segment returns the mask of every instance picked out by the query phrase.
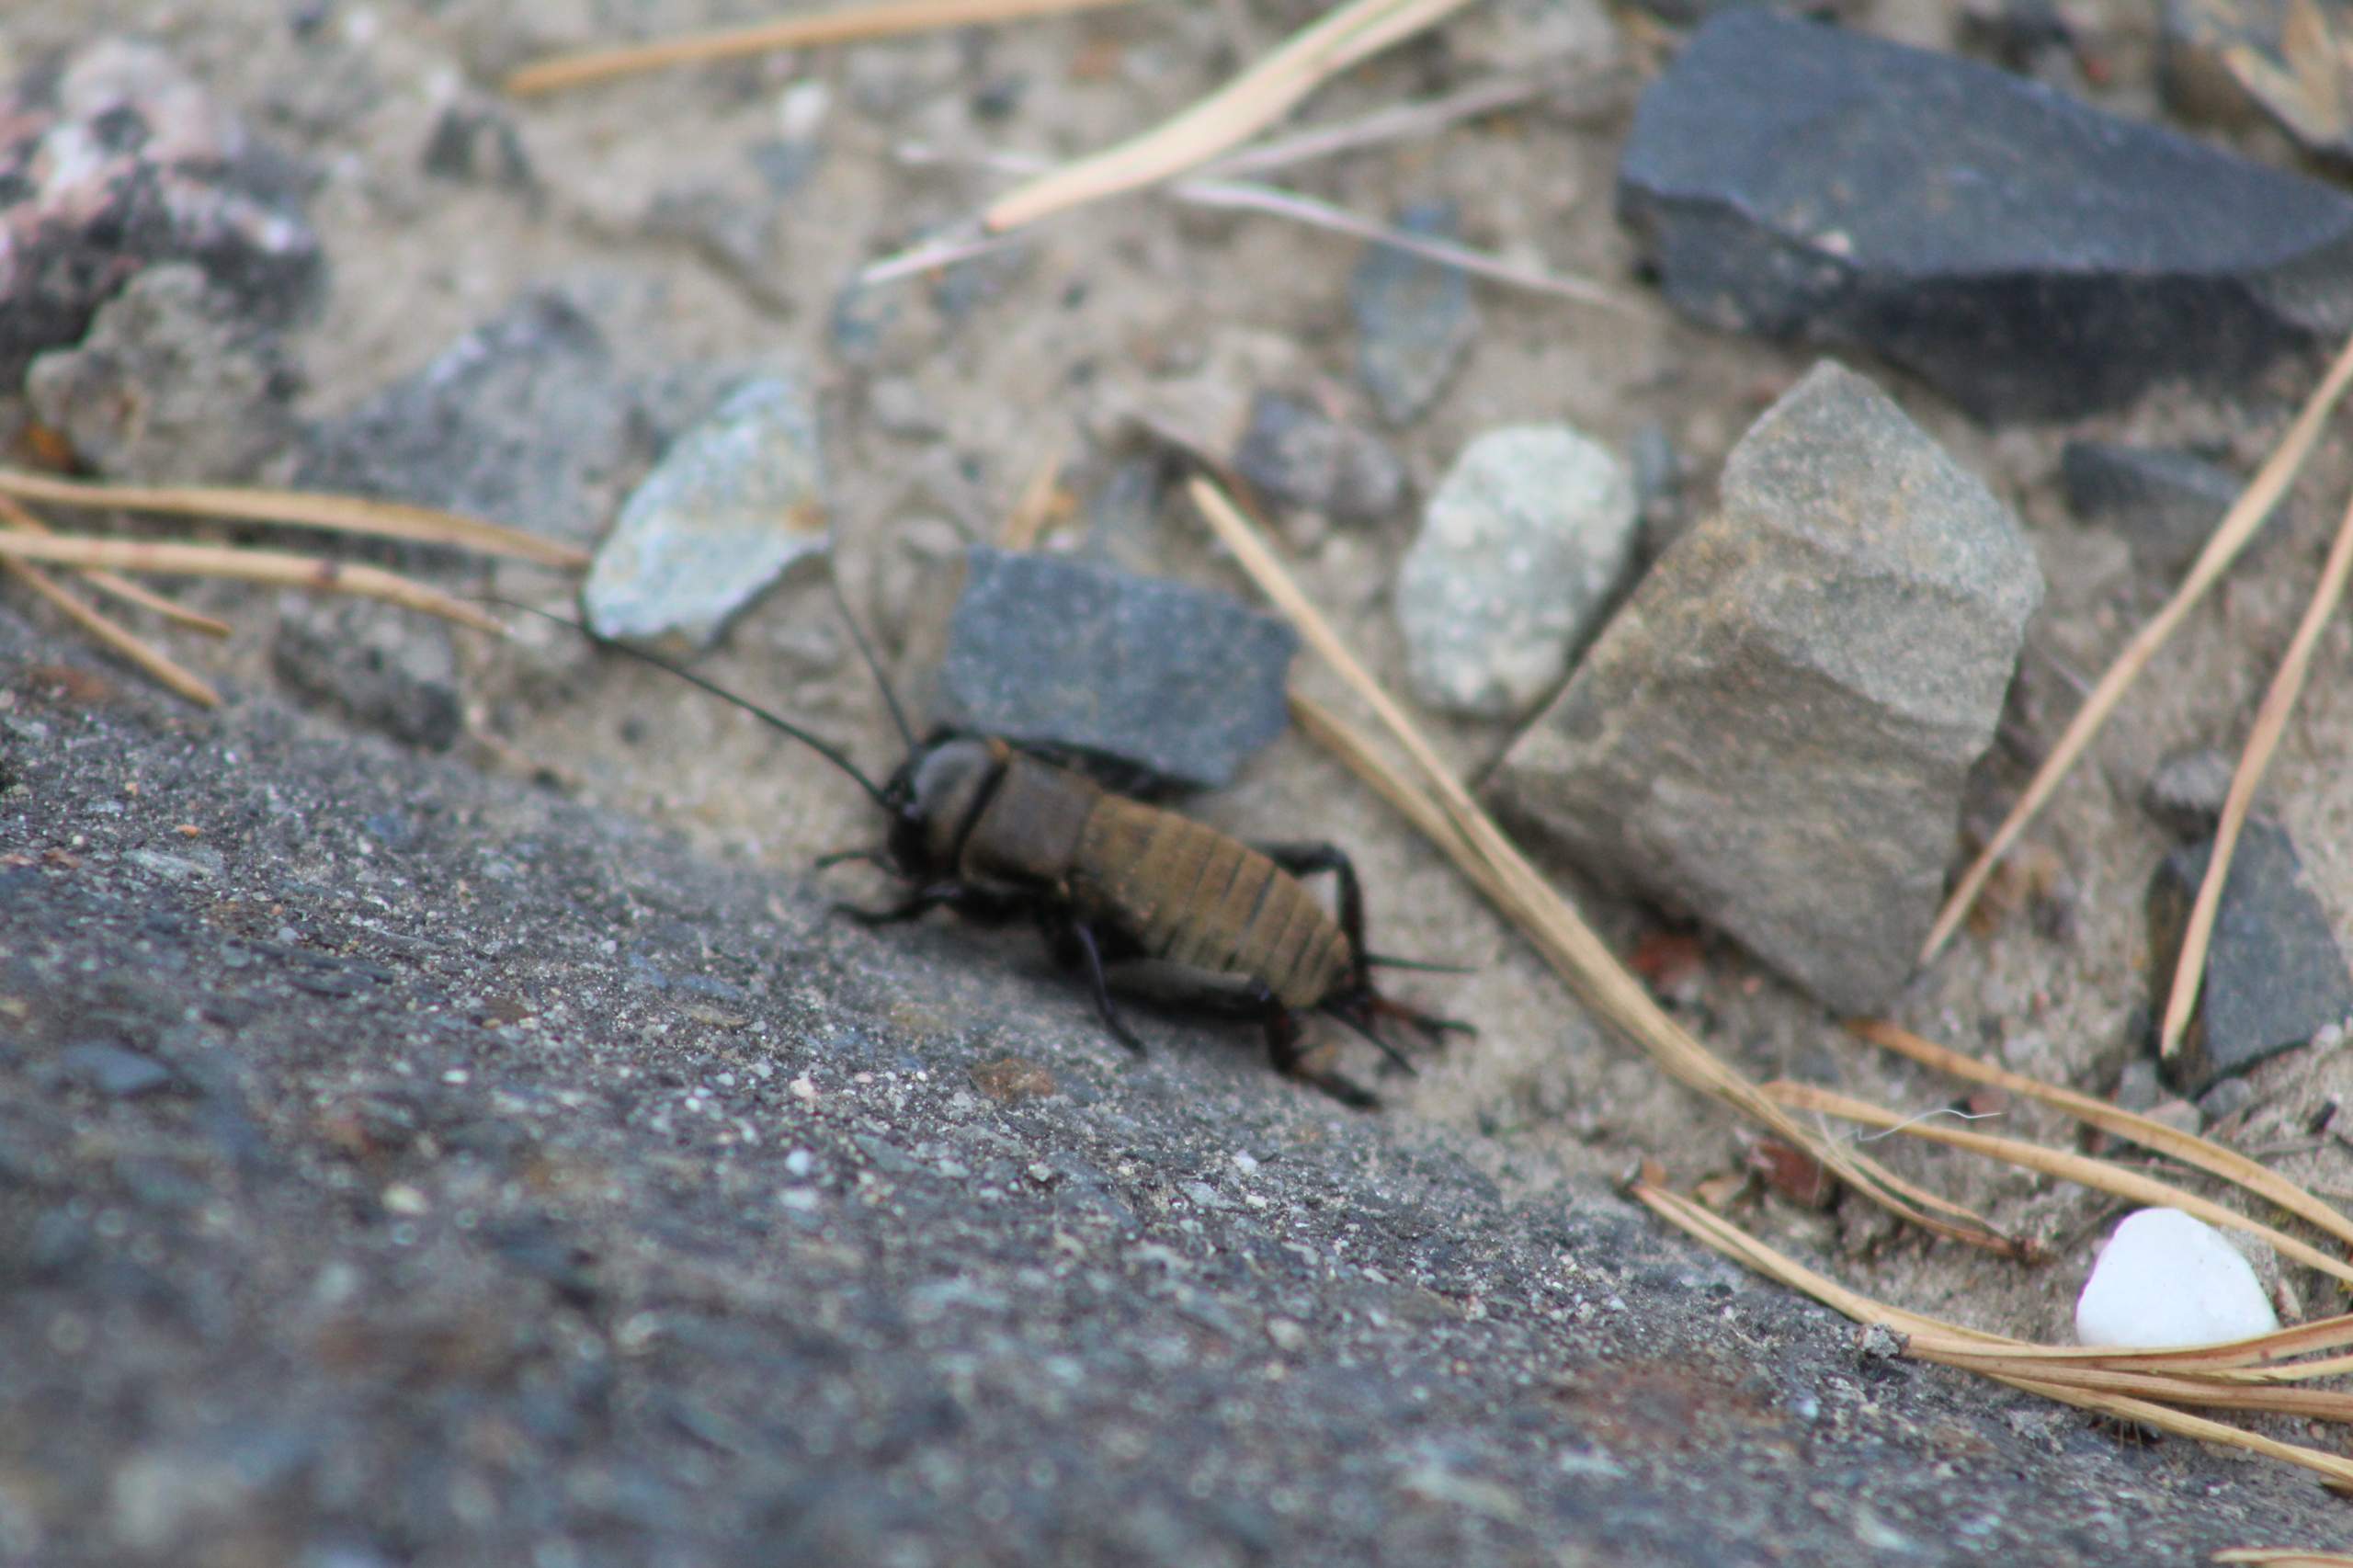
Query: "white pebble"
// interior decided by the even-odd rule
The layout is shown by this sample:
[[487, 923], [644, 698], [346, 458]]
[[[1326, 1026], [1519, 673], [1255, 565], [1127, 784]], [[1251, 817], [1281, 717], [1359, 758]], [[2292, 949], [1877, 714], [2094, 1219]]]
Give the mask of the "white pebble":
[[2248, 1261], [2216, 1229], [2177, 1209], [2147, 1209], [2127, 1216], [2103, 1248], [2076, 1305], [2077, 1340], [2084, 1345], [2160, 1348], [2231, 1340], [2270, 1332], [2279, 1327], [2277, 1317]]

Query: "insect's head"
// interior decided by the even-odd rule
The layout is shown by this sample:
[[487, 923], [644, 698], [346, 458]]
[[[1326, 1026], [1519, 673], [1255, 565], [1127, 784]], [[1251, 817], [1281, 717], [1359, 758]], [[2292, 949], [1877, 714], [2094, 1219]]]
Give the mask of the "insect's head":
[[899, 871], [911, 878], [926, 879], [952, 873], [962, 840], [1002, 772], [1009, 752], [1002, 741], [944, 730], [915, 747], [884, 784], [881, 799], [892, 816], [887, 852]]

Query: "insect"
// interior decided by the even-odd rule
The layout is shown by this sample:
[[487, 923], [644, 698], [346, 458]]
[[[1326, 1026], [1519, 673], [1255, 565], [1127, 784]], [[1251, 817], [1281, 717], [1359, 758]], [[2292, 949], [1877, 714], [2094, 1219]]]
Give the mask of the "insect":
[[[1157, 960], [1222, 977], [1188, 998], [1198, 1007], [1260, 1023], [1275, 1068], [1355, 1107], [1372, 1108], [1378, 1099], [1345, 1077], [1313, 1066], [1302, 1049], [1305, 1016], [1324, 1013], [1360, 1034], [1409, 1073], [1412, 1065], [1378, 1028], [1385, 1019], [1405, 1025], [1432, 1041], [1469, 1025], [1427, 1015], [1384, 996], [1371, 978], [1374, 968], [1446, 969], [1369, 952], [1364, 940], [1361, 886], [1348, 857], [1327, 843], [1247, 844], [1204, 824], [1112, 790], [1063, 759], [996, 737], [943, 729], [918, 743], [857, 622], [842, 610], [908, 751], [879, 786], [842, 751], [792, 722], [663, 657], [620, 643], [623, 652], [662, 668], [801, 742], [856, 782], [889, 820], [882, 845], [825, 856], [817, 866], [864, 860], [901, 881], [904, 894], [884, 909], [847, 909], [868, 926], [912, 920], [942, 907], [983, 926], [1032, 922], [1061, 965], [1084, 971], [1106, 1029], [1133, 1051], [1144, 1049], [1115, 1006], [1105, 971], [1129, 960]], [[1326, 871], [1336, 879], [1336, 914], [1325, 910], [1300, 879]]]

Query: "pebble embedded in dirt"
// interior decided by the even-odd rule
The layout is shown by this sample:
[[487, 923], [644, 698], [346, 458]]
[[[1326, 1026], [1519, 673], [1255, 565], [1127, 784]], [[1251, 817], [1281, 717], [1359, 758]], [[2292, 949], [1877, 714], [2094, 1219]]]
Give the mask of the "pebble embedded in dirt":
[[1824, 361], [1757, 420], [1726, 460], [1718, 513], [1694, 525], [1643, 579], [1552, 704], [1506, 756], [1491, 786], [1496, 807], [1568, 862], [1716, 925], [1822, 1000], [1850, 1013], [1882, 1006], [1908, 976], [1940, 896], [1967, 771], [1990, 744], [2042, 578], [2015, 517], [1869, 381]]
[[463, 732], [463, 699], [453, 639], [445, 622], [371, 600], [290, 593], [280, 596], [278, 625], [271, 647], [273, 669], [290, 687], [313, 700], [330, 704], [354, 722], [407, 744], [439, 752], [453, 745]]
[[[2062, 472], [2070, 508], [2084, 519], [2111, 526], [2125, 536], [2137, 563], [2169, 580], [2179, 575], [2204, 547], [2244, 486], [2232, 472], [2188, 452], [2102, 441], [2069, 441], [2063, 453]], [[2281, 515], [2277, 507], [2267, 524]]]
[[[2258, 818], [2246, 822], [2236, 846], [2213, 928], [2197, 1015], [2170, 1073], [2193, 1096], [2274, 1055], [2308, 1042], [2321, 1030], [2353, 1017], [2353, 983], [2327, 912], [2310, 888], [2295, 845], [2284, 827]], [[2148, 893], [2152, 970], [2158, 1006], [2171, 985], [2184, 927], [2211, 854], [2211, 840], [2177, 850], [2160, 865]]]
[[1186, 585], [1038, 555], [973, 547], [938, 676], [935, 716], [943, 723], [1029, 744], [1069, 749], [1119, 761], [1181, 787], [1215, 788], [1229, 783], [1243, 764], [1281, 733], [1288, 722], [1286, 676], [1299, 640], [1289, 626], [1224, 596]]
[[485, 183], [509, 191], [527, 192], [536, 189], [539, 182], [510, 110], [501, 103], [484, 98], [464, 97], [446, 105], [435, 121], [420, 159], [421, 169], [428, 176], [464, 184]]
[[2160, 129], [2115, 118], [1991, 68], [1751, 8], [1712, 18], [1643, 96], [1620, 165], [1620, 211], [1660, 267], [1667, 297], [1687, 312], [1715, 324], [1783, 337], [1859, 341], [1937, 384], [1978, 417], [1991, 421], [2068, 417], [2124, 403], [2164, 380], [2236, 388], [2277, 357], [2353, 320], [2353, 200], [2320, 183], [2250, 162]]
[[1624, 575], [1636, 537], [1638, 515], [1632, 482], [1625, 465], [1608, 449], [1579, 431], [1559, 425], [1512, 427], [1487, 432], [1466, 447], [1426, 506], [1422, 527], [1398, 570], [1395, 601], [1413, 688], [1425, 702], [1450, 713], [1490, 718], [1517, 717], [1554, 685]]
[[1339, 522], [1368, 522], [1386, 517], [1399, 506], [1405, 478], [1398, 459], [1377, 435], [1332, 418], [1307, 403], [1263, 391], [1252, 403], [1248, 426], [1233, 454], [1234, 471], [1266, 496], [1280, 504], [1312, 508]]
[[[2235, 770], [2234, 759], [2218, 749], [2201, 746], [2171, 755], [2161, 760], [2142, 790], [2143, 808], [2161, 824], [2187, 839], [2212, 834], [2218, 824]], [[2257, 802], [2264, 798], [2258, 789]]]
[[[1358, 373], [1382, 419], [1392, 426], [1409, 426], [1425, 413], [1449, 385], [1478, 335], [1480, 321], [1467, 278], [1461, 270], [1383, 244], [1370, 245], [1351, 279], [1349, 296], [1358, 333]], [[1456, 239], [1457, 217], [1452, 203], [1436, 202], [1413, 205], [1400, 215], [1395, 227], [1415, 235], [1446, 240]]]
[[51, 350], [34, 360], [27, 378], [27, 394], [38, 417], [64, 436], [78, 459], [98, 474], [133, 483], [233, 483], [251, 480], [267, 459], [292, 440], [297, 427], [289, 404], [298, 381], [273, 332], [258, 324], [192, 264], [170, 263], [146, 268], [96, 313], [87, 335], [74, 347]]
[[709, 419], [676, 440], [627, 502], [610, 535], [598, 549], [582, 595], [590, 630], [602, 638], [647, 641], [676, 638], [698, 649], [710, 647], [729, 620], [800, 561], [825, 553], [832, 544], [818, 414], [807, 390], [796, 381], [767, 375], [742, 385]]
[[[661, 425], [648, 415], [653, 392], [624, 369], [599, 326], [568, 294], [535, 289], [443, 348], [422, 369], [389, 386], [351, 413], [313, 428], [296, 483], [306, 488], [355, 492], [448, 508], [582, 543], [594, 540], [630, 483], [653, 456], [647, 439]], [[706, 389], [697, 415], [717, 399]]]
[[2101, 1250], [2075, 1306], [2076, 1336], [2081, 1345], [2165, 1349], [2230, 1340], [2272, 1332], [2280, 1324], [2249, 1261], [2217, 1229], [2177, 1209], [2144, 1209], [2124, 1218]]
[[251, 138], [237, 118], [159, 48], [120, 38], [103, 38], [79, 50], [61, 66], [28, 69], [0, 100], [0, 387], [15, 388], [33, 356], [81, 339], [96, 309], [145, 266], [161, 260], [191, 260], [256, 320], [282, 325], [310, 309], [324, 276], [319, 241], [302, 217], [297, 166]]

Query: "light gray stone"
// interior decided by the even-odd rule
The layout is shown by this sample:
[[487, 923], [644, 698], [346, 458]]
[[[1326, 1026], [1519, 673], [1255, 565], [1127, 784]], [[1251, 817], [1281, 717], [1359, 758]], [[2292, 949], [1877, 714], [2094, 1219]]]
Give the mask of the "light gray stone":
[[626, 503], [612, 532], [597, 551], [583, 596], [591, 629], [601, 637], [627, 640], [679, 639], [697, 648], [709, 647], [730, 619], [801, 559], [824, 553], [831, 547], [817, 414], [805, 390], [795, 381], [762, 376], [739, 388], [706, 422], [680, 437]]
[[1495, 802], [1536, 845], [1603, 879], [1710, 921], [1834, 1007], [1859, 1011], [1883, 1005], [1905, 979], [1938, 900], [1967, 769], [1989, 744], [2042, 580], [2014, 517], [1862, 377], [1825, 361], [1756, 421], [1726, 461], [1719, 513], [1695, 525], [1661, 558], [1585, 658], [1559, 698], [1506, 756], [1491, 788]]
[[1624, 464], [1605, 447], [1564, 425], [1512, 427], [1487, 432], [1466, 448], [1427, 506], [1420, 532], [1401, 565], [1395, 598], [1412, 685], [1421, 700], [1447, 711], [1479, 717], [1512, 717], [1523, 712], [1562, 677], [1571, 655], [1625, 574], [1635, 540], [1639, 515], [1631, 479]]

